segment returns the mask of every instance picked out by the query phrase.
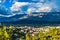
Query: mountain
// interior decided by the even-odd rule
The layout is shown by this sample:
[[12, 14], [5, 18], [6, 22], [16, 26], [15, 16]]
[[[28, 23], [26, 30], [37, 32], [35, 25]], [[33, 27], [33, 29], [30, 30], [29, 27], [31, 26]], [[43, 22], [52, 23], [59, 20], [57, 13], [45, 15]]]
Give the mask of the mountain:
[[11, 17], [0, 17], [0, 22], [13, 22], [26, 19], [26, 20], [30, 20], [39, 21], [47, 21], [54, 22], [52, 21], [56, 22], [54, 21], [60, 21], [60, 12], [41, 12], [37, 13], [39, 12], [35, 12], [33, 13], [29, 14], [31, 15], [27, 14], [18, 14]]
[[[16, 16], [8, 17], [9, 18], [4, 17], [3, 20], [4, 21], [1, 20], [4, 25], [5, 24], [11, 25], [10, 24], [16, 25], [14, 24], [19, 25], [31, 25], [29, 26], [34, 25], [59, 25], [60, 23], [60, 12], [41, 12], [37, 13], [39, 12], [35, 12], [31, 14], [30, 15], [26, 14], [14, 15]], [[6, 21], [6, 19], [7, 19], [7, 20]]]
[[[46, 23], [44, 24], [49, 23], [49, 24], [52, 23], [54, 24], [55, 23], [60, 23], [60, 12], [54, 12], [56, 11], [52, 12], [32, 12], [29, 14], [19, 14], [21, 13], [17, 14], [16, 12], [16, 14], [11, 12], [11, 10], [6, 10], [6, 8], [2, 7], [0, 9], [0, 22], [1, 22], [5, 23], [3, 22], [8, 23], [6, 22], [11, 23], [15, 23], [26, 24], [24, 23], [31, 24], [42, 24]], [[3, 9], [4, 9], [4, 10], [3, 11]]]

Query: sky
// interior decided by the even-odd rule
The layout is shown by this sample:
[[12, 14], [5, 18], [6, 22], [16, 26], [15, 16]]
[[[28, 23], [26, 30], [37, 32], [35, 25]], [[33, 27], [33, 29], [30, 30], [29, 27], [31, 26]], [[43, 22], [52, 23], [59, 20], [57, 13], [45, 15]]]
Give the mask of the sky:
[[[13, 6], [13, 4], [16, 4], [16, 2], [20, 2], [17, 4], [21, 5], [19, 3], [21, 2], [22, 5], [24, 1], [24, 3], [25, 3], [29, 2], [27, 3], [31, 3], [30, 7], [33, 3], [42, 3], [43, 6], [45, 4], [50, 3], [50, 4], [48, 5], [53, 4], [57, 6], [60, 6], [60, 0], [0, 0], [0, 4], [2, 4], [2, 6], [6, 6], [4, 7], [9, 8]], [[53, 7], [53, 6], [52, 5], [52, 7]], [[25, 6], [25, 8], [26, 8], [26, 7]], [[44, 4], [43, 4], [43, 3], [44, 3]]]
[[[15, 21], [19, 20], [26, 19], [32, 16], [33, 15], [30, 15], [34, 12], [60, 12], [60, 0], [0, 0], [0, 22], [11, 21]], [[42, 13], [34, 15], [33, 16], [33, 17], [37, 17], [38, 15], [39, 18], [43, 18], [45, 14], [48, 15], [47, 13]], [[53, 17], [55, 15], [56, 18], [58, 14], [59, 16], [60, 14], [53, 13]], [[20, 14], [27, 14], [27, 15], [23, 15], [22, 18]], [[59, 17], [55, 19], [59, 19], [60, 17], [58, 16]], [[54, 19], [52, 16], [52, 21]], [[30, 16], [27, 16], [28, 14]], [[36, 18], [32, 18], [34, 19]], [[37, 18], [36, 20], [38, 20]], [[41, 15], [42, 15], [42, 16], [41, 17]], [[49, 18], [49, 20], [50, 20], [50, 19]]]
[[[29, 15], [33, 12], [60, 12], [60, 0], [0, 0], [0, 19], [3, 17], [7, 17], [7, 18], [17, 15], [24, 14], [28, 14]], [[26, 18], [26, 16], [22, 17], [20, 18]], [[42, 14], [41, 13], [41, 15], [42, 15]], [[35, 16], [36, 16], [36, 15], [35, 14]]]

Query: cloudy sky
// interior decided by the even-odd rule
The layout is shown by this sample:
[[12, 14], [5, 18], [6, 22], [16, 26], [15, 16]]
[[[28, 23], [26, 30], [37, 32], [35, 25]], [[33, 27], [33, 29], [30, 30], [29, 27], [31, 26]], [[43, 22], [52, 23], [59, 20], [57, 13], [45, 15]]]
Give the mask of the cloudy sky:
[[54, 12], [51, 10], [55, 9], [57, 13], [58, 12], [60, 11], [59, 6], [60, 8], [60, 0], [0, 0], [0, 5], [4, 6], [6, 9], [9, 9], [13, 12], [18, 12], [19, 15], [19, 12], [23, 13], [21, 12], [26, 13], [27, 13], [30, 12], [28, 13], [33, 12]]
[[[9, 21], [16, 20], [17, 17], [17, 20], [22, 19], [30, 18], [28, 16], [26, 15], [25, 15], [21, 17], [19, 15], [19, 17], [15, 15], [26, 14], [27, 14], [31, 16], [30, 14], [32, 14], [34, 12], [60, 12], [60, 0], [0, 0], [0, 21], [6, 21], [6, 20], [8, 21], [11, 20]], [[41, 16], [38, 15], [40, 14], [34, 15], [32, 16], [39, 16], [41, 19], [45, 14], [42, 13], [39, 15], [43, 15]], [[15, 16], [15, 17], [14, 18], [14, 16]], [[35, 18], [34, 17], [34, 19], [35, 19]], [[53, 18], [52, 17], [52, 19], [53, 19]]]
[[[11, 20], [10, 19], [9, 17], [13, 17], [13, 16], [23, 14], [28, 14], [29, 15], [33, 12], [60, 12], [60, 0], [0, 0], [0, 19], [4, 20], [2, 19], [7, 20], [3, 18], [6, 17], [7, 17], [7, 19]], [[24, 16], [19, 18], [20, 19], [28, 18], [27, 15]], [[39, 15], [35, 15], [33, 16], [37, 16]], [[43, 15], [45, 14], [40, 14]], [[41, 17], [43, 16], [38, 16]], [[15, 18], [11, 18], [13, 19]]]

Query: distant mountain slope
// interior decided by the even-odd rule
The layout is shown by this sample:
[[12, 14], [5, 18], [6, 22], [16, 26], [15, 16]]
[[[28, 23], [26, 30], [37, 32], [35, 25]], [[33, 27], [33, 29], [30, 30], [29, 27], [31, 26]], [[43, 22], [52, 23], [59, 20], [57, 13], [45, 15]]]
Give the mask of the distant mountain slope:
[[23, 14], [15, 15], [11, 17], [0, 17], [0, 22], [13, 22], [26, 19], [27, 20], [40, 21], [46, 21], [53, 22], [60, 21], [60, 12], [47, 12], [49, 13], [45, 12], [42, 12], [38, 13], [36, 12], [29, 15], [30, 14]]

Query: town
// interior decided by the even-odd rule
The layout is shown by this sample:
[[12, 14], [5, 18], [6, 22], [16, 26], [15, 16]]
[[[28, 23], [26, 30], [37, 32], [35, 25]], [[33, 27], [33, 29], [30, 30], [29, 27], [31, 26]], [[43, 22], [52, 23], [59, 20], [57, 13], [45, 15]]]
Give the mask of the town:
[[10, 26], [11, 27], [4, 26], [0, 26], [0, 40], [60, 40], [60, 26], [49, 26], [39, 27], [35, 27], [23, 26], [24, 27], [20, 26], [21, 27], [17, 26], [18, 27]]

